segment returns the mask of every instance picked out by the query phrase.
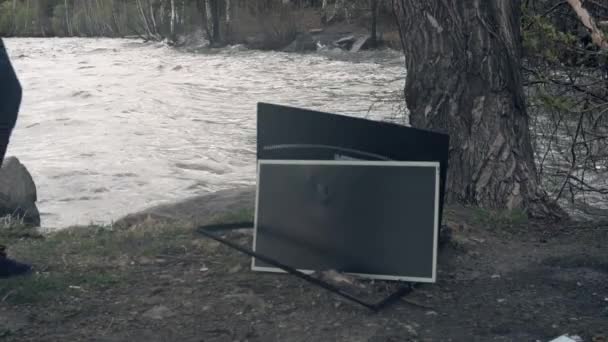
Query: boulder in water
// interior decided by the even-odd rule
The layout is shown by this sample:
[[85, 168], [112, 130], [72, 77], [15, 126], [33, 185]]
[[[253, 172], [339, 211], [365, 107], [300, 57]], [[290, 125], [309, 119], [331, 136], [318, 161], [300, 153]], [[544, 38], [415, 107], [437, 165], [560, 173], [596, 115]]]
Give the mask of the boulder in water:
[[245, 40], [245, 44], [248, 48], [253, 49], [266, 49], [269, 44], [270, 39], [269, 36], [263, 33], [262, 33], [247, 37]]
[[284, 49], [285, 52], [298, 52], [317, 51], [317, 43], [313, 37], [310, 33], [303, 33], [297, 35], [295, 40]]
[[369, 35], [365, 35], [360, 37], [353, 43], [353, 44], [350, 50], [352, 52], [359, 52], [359, 51], [368, 47], [371, 41], [371, 36]]
[[350, 50], [357, 38], [353, 35], [349, 35], [344, 37], [343, 37], [334, 42], [334, 45], [338, 46], [343, 49]]
[[37, 193], [36, 186], [31, 175], [23, 164], [15, 157], [9, 157], [4, 162], [0, 171], [0, 217], [11, 217], [20, 220], [27, 226], [37, 227], [40, 226], [40, 217], [38, 209], [36, 205], [37, 197]]

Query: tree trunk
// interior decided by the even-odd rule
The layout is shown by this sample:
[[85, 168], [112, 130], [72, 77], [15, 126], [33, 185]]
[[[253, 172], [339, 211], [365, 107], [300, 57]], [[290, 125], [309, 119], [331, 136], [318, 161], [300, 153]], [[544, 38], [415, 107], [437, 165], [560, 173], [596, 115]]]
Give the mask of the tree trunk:
[[321, 24], [324, 25], [327, 23], [327, 6], [328, 8], [327, 0], [322, 0], [321, 17]]
[[206, 27], [208, 38], [211, 44], [215, 43], [214, 42], [214, 38], [213, 15], [212, 4], [213, 0], [205, 0], [205, 13]]
[[150, 19], [152, 26], [152, 30], [155, 36], [158, 36], [159, 34], [158, 28], [156, 23], [155, 14], [155, 12], [152, 3], [148, 0], [148, 6], [150, 15]]
[[16, 34], [18, 30], [17, 11], [16, 13], [17, 4], [17, 0], [13, 0], [12, 5], [12, 35]]
[[175, 37], [175, 27], [176, 13], [175, 0], [171, 0], [171, 12], [170, 27], [170, 31], [171, 37]]
[[371, 39], [370, 37], [372, 47], [376, 47], [377, 45], [377, 24], [378, 4], [378, 0], [370, 0], [371, 16]]
[[141, 2], [141, 0], [137, 0], [136, 2], [142, 22], [146, 31], [147, 37], [147, 39], [152, 39], [153, 36], [151, 30], [148, 20]]
[[220, 17], [220, 7], [219, 0], [212, 0], [211, 3], [212, 3], [213, 17], [213, 41], [218, 44], [221, 40], [220, 27], [221, 18]]
[[522, 209], [532, 217], [556, 218], [565, 216], [564, 212], [542, 191], [536, 170], [525, 103], [521, 73], [520, 0], [466, 0], [452, 1], [430, 0], [393, 0], [406, 59], [407, 75], [405, 94], [412, 126], [445, 132], [451, 135], [447, 194], [447, 201], [476, 205], [490, 209]]
[[24, 27], [24, 32], [27, 36], [29, 33], [28, 31], [29, 23], [31, 21], [30, 14], [30, 0], [26, 0], [26, 11]]
[[225, 36], [227, 37], [231, 36], [232, 30], [232, 14], [231, 16], [232, 9], [232, 5], [231, 0], [225, 0], [225, 15], [226, 29]]

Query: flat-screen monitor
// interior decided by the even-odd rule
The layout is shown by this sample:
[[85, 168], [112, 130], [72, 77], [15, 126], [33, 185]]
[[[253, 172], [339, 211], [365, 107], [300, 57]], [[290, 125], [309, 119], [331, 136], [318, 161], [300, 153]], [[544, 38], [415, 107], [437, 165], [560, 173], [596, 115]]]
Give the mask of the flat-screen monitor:
[[[256, 197], [256, 208], [254, 242], [254, 251], [304, 272], [335, 270], [369, 278], [418, 282], [435, 282], [436, 270], [440, 170], [438, 162], [290, 160], [260, 160], [258, 164], [258, 189]], [[253, 258], [252, 269], [258, 271], [282, 271]]]
[[[449, 141], [448, 135], [401, 125], [278, 105], [258, 103], [257, 152], [258, 162], [254, 251], [304, 271], [333, 270], [374, 278], [430, 282], [435, 282], [436, 249], [443, 205]], [[254, 258], [251, 265], [255, 271], [279, 271]]]
[[442, 133], [409, 127], [397, 124], [286, 106], [264, 103], [258, 103], [257, 118], [257, 160], [346, 160], [407, 161], [437, 161], [440, 165], [440, 203], [439, 216], [442, 217], [448, 163], [449, 145], [449, 136]]

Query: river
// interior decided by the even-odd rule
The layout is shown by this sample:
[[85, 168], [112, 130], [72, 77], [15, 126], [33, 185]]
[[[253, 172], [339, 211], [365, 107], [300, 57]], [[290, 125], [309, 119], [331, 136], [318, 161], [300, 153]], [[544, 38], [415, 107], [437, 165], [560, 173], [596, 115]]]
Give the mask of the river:
[[8, 153], [18, 157], [32, 174], [38, 189], [38, 203], [44, 228], [55, 229], [74, 225], [107, 224], [124, 215], [155, 205], [177, 201], [192, 196], [255, 182], [256, 102], [268, 102], [382, 120], [399, 120], [397, 100], [402, 93], [405, 71], [402, 55], [396, 51], [364, 52], [353, 54], [337, 51], [308, 55], [253, 51], [238, 47], [196, 53], [176, 50], [160, 43], [145, 43], [135, 40], [113, 39], [51, 38], [42, 39], [14, 38], [4, 40], [24, 89], [24, 96], [19, 119]]

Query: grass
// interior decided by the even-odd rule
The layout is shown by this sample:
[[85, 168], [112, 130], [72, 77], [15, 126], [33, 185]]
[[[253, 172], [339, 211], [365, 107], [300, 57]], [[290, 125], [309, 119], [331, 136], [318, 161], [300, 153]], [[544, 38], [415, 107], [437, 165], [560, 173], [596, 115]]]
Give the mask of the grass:
[[130, 269], [141, 263], [141, 260], [192, 253], [201, 246], [192, 229], [184, 225], [171, 225], [149, 222], [144, 225], [122, 230], [114, 229], [110, 226], [97, 226], [75, 227], [41, 235], [36, 239], [19, 237], [20, 225], [5, 226], [0, 229], [0, 242], [8, 246], [9, 257], [34, 265], [34, 273], [28, 276], [3, 279], [0, 285], [0, 302], [7, 302], [15, 304], [33, 303], [92, 289], [97, 289], [129, 283]]
[[[19, 221], [0, 221], [0, 244], [7, 244], [10, 257], [32, 264], [35, 271], [32, 275], [1, 280], [0, 285], [0, 303], [5, 302], [15, 304], [37, 303], [66, 296], [85, 296], [87, 292], [111, 287], [130, 286], [136, 275], [135, 269], [160, 259], [175, 259], [197, 257], [212, 248], [211, 241], [203, 239], [195, 233], [193, 226], [185, 223], [179, 224], [167, 224], [148, 219], [143, 222], [128, 228], [119, 228], [111, 226], [91, 226], [74, 227], [55, 232], [40, 234], [33, 229], [24, 227]], [[476, 208], [471, 208], [465, 214], [466, 218], [479, 225], [501, 228], [526, 223], [528, 218], [522, 211], [495, 211]], [[254, 208], [247, 208], [208, 218], [210, 223], [252, 222], [254, 218]], [[459, 219], [447, 210], [446, 215]]]
[[10, 215], [4, 217], [0, 217], [0, 245], [4, 239], [5, 240], [8, 241], [21, 238], [34, 237], [41, 237], [41, 234], [34, 228], [27, 226], [24, 222], [23, 218], [14, 217]]
[[121, 281], [121, 275], [109, 272], [104, 273], [88, 271], [89, 272], [77, 272], [71, 270], [65, 272], [61, 271], [51, 272], [40, 272], [27, 276], [11, 278], [3, 280], [0, 284], [0, 298], [2, 302], [7, 302], [13, 304], [29, 304], [48, 300], [61, 296], [68, 295], [71, 291], [72, 293], [87, 291], [87, 289], [96, 289], [105, 288], [116, 284]]
[[[94, 225], [68, 228], [59, 231], [41, 234], [35, 229], [26, 227], [21, 220], [8, 219], [0, 219], [0, 244], [7, 245], [10, 257], [34, 265], [34, 272], [28, 276], [3, 279], [0, 283], [0, 302], [16, 304], [38, 303], [64, 296], [83, 294], [89, 290], [102, 289], [109, 286], [128, 286], [134, 274], [133, 269], [139, 265], [161, 258], [201, 254], [201, 249], [209, 248], [210, 241], [202, 239], [195, 235], [194, 227], [186, 223], [167, 224], [148, 219], [141, 223], [128, 228], [118, 228], [111, 226], [98, 226]], [[220, 215], [209, 219], [213, 223], [253, 222], [253, 208]]]
[[498, 227], [502, 228], [507, 227], [516, 226], [528, 223], [528, 215], [522, 210], [493, 210], [474, 207], [476, 208], [472, 208], [472, 221], [476, 224], [488, 227]]
[[248, 209], [243, 209], [214, 217], [210, 219], [210, 223], [213, 224], [229, 223], [254, 222], [254, 208], [246, 208]]

